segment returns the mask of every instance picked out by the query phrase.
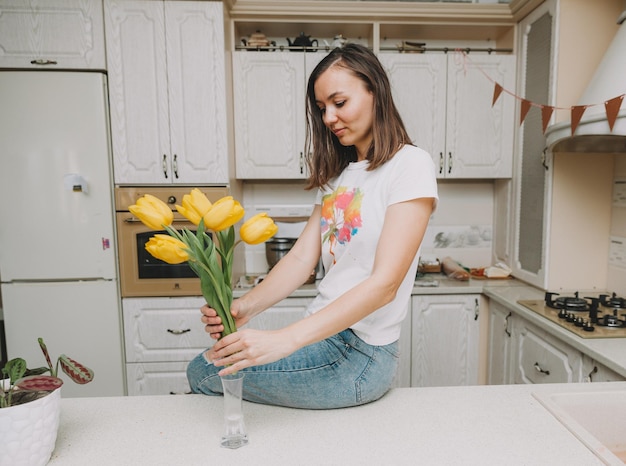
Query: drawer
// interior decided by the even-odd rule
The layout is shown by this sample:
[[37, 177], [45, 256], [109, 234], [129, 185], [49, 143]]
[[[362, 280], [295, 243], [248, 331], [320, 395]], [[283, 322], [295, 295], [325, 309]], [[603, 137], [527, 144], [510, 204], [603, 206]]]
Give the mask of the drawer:
[[517, 331], [517, 367], [515, 379], [515, 383], [564, 383], [581, 382], [582, 356], [579, 352], [555, 339], [544, 332], [529, 325], [525, 325]]
[[215, 342], [205, 331], [200, 319], [199, 305], [196, 309], [178, 309], [151, 307], [146, 307], [142, 309], [125, 309], [124, 316], [126, 362], [157, 362], [180, 361], [187, 362], [194, 358], [198, 353], [211, 346]]
[[178, 395], [191, 393], [189, 385], [187, 381], [186, 372], [187, 363], [181, 362], [171, 362], [157, 363], [130, 363], [126, 365], [128, 395], [132, 396], [167, 395]]

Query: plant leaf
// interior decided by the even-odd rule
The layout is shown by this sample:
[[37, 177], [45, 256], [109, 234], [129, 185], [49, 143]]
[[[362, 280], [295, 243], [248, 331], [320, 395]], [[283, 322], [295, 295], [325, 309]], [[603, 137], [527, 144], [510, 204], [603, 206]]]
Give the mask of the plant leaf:
[[63, 380], [57, 377], [49, 376], [36, 375], [34, 376], [28, 376], [20, 379], [15, 382], [15, 386], [22, 390], [35, 391], [52, 391], [62, 386], [63, 384]]
[[43, 338], [39, 337], [38, 340], [39, 345], [44, 355], [46, 360], [52, 376], [56, 376], [55, 369], [54, 371], [53, 366], [46, 346], [43, 340]]
[[92, 381], [94, 377], [93, 371], [80, 363], [69, 357], [63, 354], [59, 358], [59, 362], [63, 371], [75, 382], [78, 384], [84, 384], [88, 383]]

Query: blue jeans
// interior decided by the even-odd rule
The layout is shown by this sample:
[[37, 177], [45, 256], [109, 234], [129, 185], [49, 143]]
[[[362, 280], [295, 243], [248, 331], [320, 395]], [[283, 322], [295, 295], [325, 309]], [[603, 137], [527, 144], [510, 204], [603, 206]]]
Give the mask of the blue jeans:
[[[316, 409], [329, 409], [360, 405], [376, 400], [385, 394], [391, 386], [398, 366], [399, 355], [398, 342], [383, 346], [373, 346], [366, 343], [348, 329], [323, 341], [307, 346], [276, 362], [244, 369], [243, 399], [253, 402], [297, 408]], [[222, 395], [221, 379], [216, 373], [221, 369], [206, 360], [203, 352], [190, 362], [187, 369], [188, 381], [193, 392], [211, 395]]]

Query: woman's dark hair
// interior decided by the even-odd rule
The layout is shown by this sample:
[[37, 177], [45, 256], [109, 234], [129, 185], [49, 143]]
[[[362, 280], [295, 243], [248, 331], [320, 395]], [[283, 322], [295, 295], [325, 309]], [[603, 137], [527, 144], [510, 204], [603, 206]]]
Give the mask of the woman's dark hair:
[[392, 158], [403, 144], [412, 144], [393, 100], [389, 80], [385, 71], [375, 54], [366, 47], [359, 44], [348, 43], [342, 47], [334, 48], [315, 68], [308, 79], [306, 106], [307, 113], [305, 153], [309, 174], [306, 189], [324, 187], [329, 180], [339, 175], [350, 162], [356, 161], [356, 151], [354, 146], [343, 146], [338, 139], [324, 124], [321, 111], [317, 106], [314, 88], [316, 82], [320, 75], [332, 67], [344, 68], [362, 81], [374, 97], [374, 116], [372, 128], [372, 142], [366, 157], [369, 162], [368, 170], [373, 170]]

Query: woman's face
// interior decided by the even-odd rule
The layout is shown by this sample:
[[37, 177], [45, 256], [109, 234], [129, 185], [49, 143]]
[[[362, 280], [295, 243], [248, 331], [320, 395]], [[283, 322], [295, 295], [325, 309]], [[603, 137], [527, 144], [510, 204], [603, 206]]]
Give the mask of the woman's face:
[[321, 111], [324, 124], [333, 132], [343, 146], [355, 146], [359, 161], [364, 160], [372, 140], [372, 127], [374, 115], [374, 98], [371, 92], [365, 87], [365, 83], [344, 68], [333, 66], [322, 73], [315, 82], [314, 87], [316, 102]]

